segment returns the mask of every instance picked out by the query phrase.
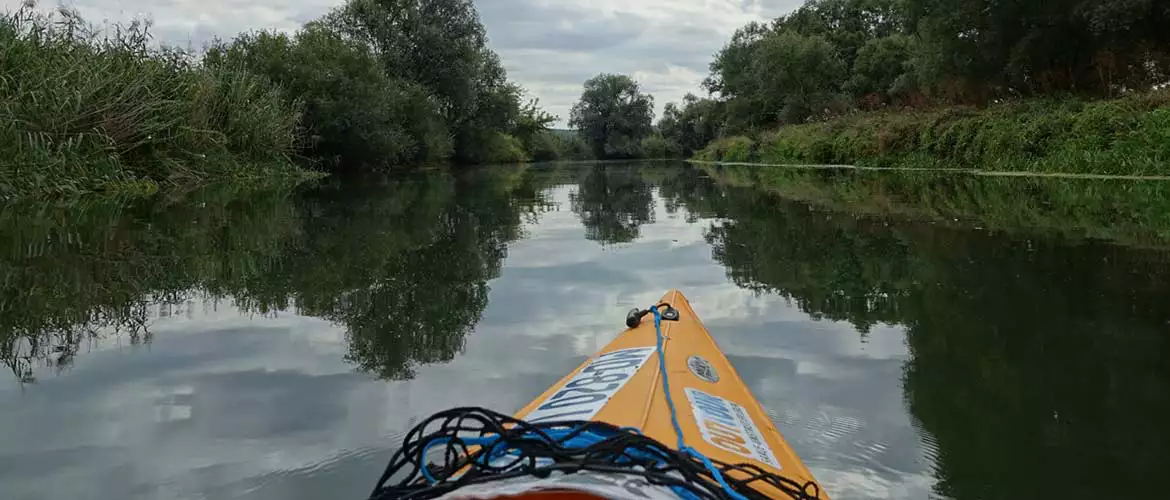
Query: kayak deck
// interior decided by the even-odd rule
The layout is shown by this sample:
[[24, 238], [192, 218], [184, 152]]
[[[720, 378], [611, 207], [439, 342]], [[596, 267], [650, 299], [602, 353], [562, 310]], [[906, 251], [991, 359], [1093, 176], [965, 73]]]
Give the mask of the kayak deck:
[[[660, 300], [677, 310], [677, 320], [661, 320], [666, 378], [662, 376], [657, 350], [658, 337], [652, 315], [644, 316], [638, 325], [625, 331], [593, 357], [555, 384], [517, 413], [516, 417], [532, 422], [570, 420], [595, 420], [622, 427], [635, 427], [647, 436], [672, 446], [679, 441], [666, 395], [669, 390], [684, 443], [709, 458], [731, 464], [750, 463], [770, 473], [784, 476], [801, 483], [816, 483], [812, 475], [775, 427], [701, 322], [685, 296], [673, 289]], [[753, 484], [757, 490], [771, 498], [788, 498], [782, 491], [761, 482]], [[827, 498], [822, 489], [820, 498]]]

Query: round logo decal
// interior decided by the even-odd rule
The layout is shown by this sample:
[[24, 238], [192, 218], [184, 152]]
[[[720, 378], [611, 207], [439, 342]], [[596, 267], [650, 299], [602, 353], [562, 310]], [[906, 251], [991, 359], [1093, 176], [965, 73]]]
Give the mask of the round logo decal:
[[703, 357], [696, 355], [692, 355], [687, 359], [687, 364], [691, 372], [701, 379], [707, 382], [714, 383], [718, 382], [719, 378], [718, 374], [712, 365]]

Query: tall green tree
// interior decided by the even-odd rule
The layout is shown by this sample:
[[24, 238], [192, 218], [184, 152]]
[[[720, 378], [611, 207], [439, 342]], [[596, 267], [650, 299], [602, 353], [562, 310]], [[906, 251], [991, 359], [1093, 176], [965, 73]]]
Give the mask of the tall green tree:
[[869, 40], [858, 51], [852, 67], [851, 75], [844, 85], [844, 90], [865, 103], [875, 104], [888, 102], [892, 97], [902, 97], [913, 90], [915, 81], [912, 75], [912, 59], [914, 55], [914, 39], [906, 35], [897, 34]]
[[1068, 92], [1105, 95], [1165, 82], [1170, 74], [1170, 6], [1156, 0], [1060, 0], [1048, 2], [1001, 2], [990, 0], [907, 0], [905, 4], [909, 22], [921, 40], [917, 54], [919, 77], [948, 100], [984, 102], [998, 96], [1047, 94]]
[[487, 45], [486, 32], [471, 0], [352, 0], [330, 13], [325, 21], [347, 35], [369, 44], [380, 58], [387, 73], [418, 83], [431, 92], [453, 133], [456, 159], [465, 162], [483, 162], [492, 144], [513, 120], [520, 106], [520, 89], [509, 82], [497, 55]]
[[321, 23], [313, 22], [292, 36], [280, 33], [260, 32], [242, 34], [229, 43], [216, 43], [205, 54], [204, 63], [214, 67], [241, 67], [263, 76], [285, 89], [287, 100], [304, 105], [302, 128], [307, 139], [302, 154], [328, 160], [343, 168], [404, 165], [443, 160], [450, 156], [452, 147], [445, 120], [426, 88], [408, 80], [387, 76], [373, 51], [365, 44], [342, 36]]
[[689, 156], [716, 138], [721, 129], [724, 118], [723, 103], [712, 99], [701, 99], [693, 94], [689, 93], [684, 96], [681, 106], [675, 103], [666, 103], [663, 114], [657, 125], [658, 130], [666, 140], [677, 144], [681, 155]]
[[819, 35], [803, 35], [787, 29], [772, 30], [755, 23], [742, 29], [733, 37], [732, 42], [718, 54], [712, 66], [713, 76], [707, 80], [708, 88], [718, 92], [727, 100], [728, 127], [733, 131], [778, 123], [801, 123], [831, 107], [848, 72], [835, 47]]
[[640, 156], [640, 141], [652, 133], [653, 97], [642, 92], [638, 84], [629, 76], [603, 73], [586, 81], [580, 100], [572, 107], [569, 124], [578, 130], [592, 148], [596, 158], [628, 158]]
[[905, 29], [905, 18], [902, 2], [898, 0], [811, 0], [789, 15], [780, 17], [773, 21], [773, 31], [789, 30], [803, 35], [823, 37], [832, 45], [847, 68], [852, 68], [860, 50], [870, 41], [902, 33]]

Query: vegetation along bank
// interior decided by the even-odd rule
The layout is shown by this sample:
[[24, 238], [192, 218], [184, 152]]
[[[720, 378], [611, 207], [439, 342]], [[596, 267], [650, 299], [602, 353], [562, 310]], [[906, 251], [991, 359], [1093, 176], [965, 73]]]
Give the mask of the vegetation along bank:
[[1170, 174], [1170, 88], [1170, 50], [1170, 6], [1162, 2], [1119, 0], [1029, 0], [1007, 4], [993, 0], [812, 0], [790, 14], [741, 27], [715, 56], [703, 86], [707, 97], [688, 95], [679, 103], [668, 103], [655, 124], [653, 97], [629, 76], [603, 73], [586, 81], [568, 120], [571, 130], [549, 129], [557, 120], [506, 75], [471, 0], [350, 0], [292, 33], [254, 31], [193, 51], [157, 46], [142, 23], [96, 29], [68, 9], [49, 14], [29, 4], [0, 17], [0, 198], [32, 193], [138, 190], [223, 178], [257, 182], [302, 176], [308, 170], [331, 172], [400, 169], [432, 164], [483, 164], [567, 159], [684, 158], [755, 163], [842, 163], [884, 167], [952, 167], [994, 170], [1128, 174]]
[[66, 194], [99, 191], [149, 190], [207, 179], [259, 181], [302, 176], [309, 170], [340, 171], [404, 168], [433, 163], [491, 163], [590, 157], [589, 150], [574, 134], [556, 134], [547, 127], [556, 120], [507, 77], [497, 55], [487, 47], [487, 36], [472, 3], [466, 0], [351, 0], [291, 34], [260, 31], [245, 33], [194, 52], [155, 44], [145, 24], [94, 27], [68, 8], [49, 13], [30, 3], [0, 16], [0, 186], [0, 198], [40, 193]]
[[815, 0], [769, 23], [751, 23], [737, 31], [712, 62], [704, 86], [711, 97], [687, 96], [681, 104], [669, 104], [656, 127], [664, 148], [675, 155], [734, 162], [855, 164], [885, 167], [949, 167], [1029, 171], [1128, 174], [1170, 174], [1170, 90], [1156, 90], [1170, 82], [1170, 5], [1154, 2], [1064, 0], [1005, 3], [989, 0]]

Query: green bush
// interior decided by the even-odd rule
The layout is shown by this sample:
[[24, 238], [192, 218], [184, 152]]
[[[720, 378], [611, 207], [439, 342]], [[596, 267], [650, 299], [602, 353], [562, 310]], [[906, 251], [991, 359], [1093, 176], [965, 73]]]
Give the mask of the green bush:
[[1111, 174], [1170, 174], [1170, 89], [1098, 102], [1039, 100], [1003, 104], [980, 110], [964, 107], [939, 109], [926, 112], [877, 112], [860, 114], [823, 122], [783, 127], [758, 135], [754, 159], [750, 160], [752, 138], [740, 136], [719, 139], [695, 156], [708, 161], [816, 164], [850, 164], [879, 167], [938, 167], [1009, 171], [1032, 171]]
[[668, 158], [679, 158], [683, 156], [682, 147], [676, 142], [666, 138], [661, 133], [655, 133], [643, 139], [641, 143], [642, 157], [647, 158], [659, 159]]
[[527, 162], [531, 160], [520, 140], [510, 135], [502, 133], [496, 133], [489, 141], [486, 150], [486, 163], [520, 163]]
[[75, 12], [63, 9], [53, 14], [43, 14], [28, 6], [0, 16], [0, 151], [0, 197], [43, 192], [69, 193], [147, 187], [215, 176], [254, 177], [297, 174], [301, 171], [288, 161], [298, 144], [297, 125], [300, 113], [295, 103], [288, 102], [277, 88], [245, 72], [230, 68], [205, 68], [192, 63], [189, 55], [175, 50], [150, 48], [150, 35], [141, 23], [120, 27], [107, 36], [100, 35]]
[[696, 155], [696, 159], [708, 161], [741, 162], [751, 162], [756, 160], [756, 143], [751, 139], [740, 135], [718, 139], [710, 144]]
[[367, 45], [345, 38], [317, 24], [311, 24], [291, 37], [280, 33], [257, 32], [239, 35], [229, 44], [217, 44], [208, 49], [204, 60], [212, 68], [244, 68], [262, 75], [284, 88], [289, 102], [302, 102], [305, 110], [304, 130], [311, 139], [305, 145], [304, 154], [344, 166], [369, 165], [377, 167], [440, 161], [450, 156], [453, 147], [443, 118], [429, 93], [420, 85], [387, 76], [378, 60]]
[[528, 149], [532, 161], [540, 162], [560, 160], [593, 160], [592, 152], [585, 140], [575, 133], [566, 133], [562, 131], [542, 130], [533, 134]]

